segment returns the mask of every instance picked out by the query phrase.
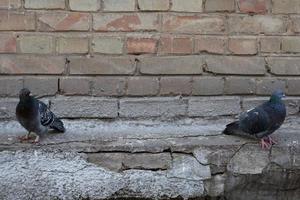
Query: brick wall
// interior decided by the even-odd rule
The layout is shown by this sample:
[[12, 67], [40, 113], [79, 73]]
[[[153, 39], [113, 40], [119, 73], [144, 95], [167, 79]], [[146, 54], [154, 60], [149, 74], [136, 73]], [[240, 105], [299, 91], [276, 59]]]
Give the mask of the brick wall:
[[[138, 102], [144, 97], [158, 98], [164, 96], [176, 96], [181, 95], [189, 101], [186, 110], [190, 109], [194, 98], [201, 103], [203, 96], [227, 95], [242, 96], [268, 95], [274, 88], [283, 88], [290, 97], [300, 95], [300, 0], [295, 0], [0, 0], [0, 96], [15, 98], [21, 87], [29, 87], [35, 94], [52, 96], [56, 95], [71, 96], [91, 96], [108, 99], [117, 99], [117, 115], [122, 116], [120, 105], [129, 103], [125, 98]], [[168, 104], [164, 98], [161, 105]]]

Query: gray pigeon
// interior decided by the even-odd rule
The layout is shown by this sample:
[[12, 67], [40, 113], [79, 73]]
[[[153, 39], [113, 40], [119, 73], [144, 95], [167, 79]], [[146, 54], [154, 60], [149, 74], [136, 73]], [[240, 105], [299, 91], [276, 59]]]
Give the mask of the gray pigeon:
[[30, 133], [35, 133], [37, 136], [34, 141], [35, 143], [39, 142], [40, 136], [47, 133], [49, 128], [53, 129], [59, 132], [66, 132], [62, 121], [55, 116], [49, 109], [47, 105], [42, 102], [31, 96], [30, 91], [26, 88], [20, 89], [19, 96], [20, 100], [16, 108], [16, 115], [17, 119], [22, 126], [29, 132], [22, 140], [28, 140]]
[[270, 136], [273, 132], [277, 130], [283, 123], [285, 119], [286, 115], [286, 109], [285, 105], [281, 99], [286, 95], [280, 90], [278, 90], [273, 93], [268, 101], [260, 105], [255, 108], [243, 113], [239, 116], [239, 120], [228, 124], [223, 132], [224, 134], [231, 135], [250, 136], [261, 139], [261, 144], [262, 148], [269, 148], [276, 143]]

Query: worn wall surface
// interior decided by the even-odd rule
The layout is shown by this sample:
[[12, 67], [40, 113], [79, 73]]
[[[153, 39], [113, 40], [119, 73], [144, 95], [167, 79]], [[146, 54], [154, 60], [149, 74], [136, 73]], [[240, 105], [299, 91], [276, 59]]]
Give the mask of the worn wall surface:
[[[128, 108], [121, 105], [129, 102], [122, 97], [136, 97], [129, 104], [149, 105], [149, 101], [158, 106], [168, 104], [168, 99], [153, 99], [141, 98], [139, 97], [185, 96], [188, 105], [199, 102], [211, 102], [202, 96], [228, 95], [241, 96], [269, 95], [274, 88], [283, 88], [290, 97], [300, 95], [300, 57], [300, 2], [296, 0], [187, 0], [73, 0], [0, 0], [0, 97], [16, 97], [20, 88], [24, 86], [29, 88], [37, 95], [55, 96], [59, 95], [92, 96], [101, 97], [100, 101], [104, 105], [111, 96], [117, 103], [112, 112], [120, 113]], [[2, 113], [10, 106], [2, 103]], [[82, 99], [75, 99], [75, 104], [81, 103]], [[6, 103], [14, 100], [3, 99]], [[193, 100], [192, 96], [200, 96]], [[197, 117], [197, 111], [192, 111]], [[111, 117], [105, 115], [98, 117]]]

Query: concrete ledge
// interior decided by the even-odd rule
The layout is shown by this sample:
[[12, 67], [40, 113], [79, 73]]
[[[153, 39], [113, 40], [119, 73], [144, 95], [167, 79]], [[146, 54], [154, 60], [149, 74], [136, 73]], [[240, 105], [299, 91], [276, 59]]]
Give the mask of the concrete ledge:
[[0, 196], [7, 200], [40, 199], [108, 199], [117, 198], [161, 199], [180, 199], [225, 197], [231, 200], [239, 200], [242, 193], [245, 200], [261, 199], [262, 195], [266, 199], [298, 199], [300, 194], [300, 141], [299, 126], [300, 122], [298, 117], [289, 117], [283, 127], [273, 135], [279, 143], [270, 150], [261, 150], [257, 141], [233, 136], [222, 135], [221, 131], [232, 118], [221, 118], [217, 120], [191, 119], [181, 119], [170, 121], [136, 120], [132, 121], [124, 120], [105, 121], [95, 120], [64, 120], [67, 127], [67, 132], [63, 134], [50, 133], [43, 137], [39, 145], [24, 143], [19, 143], [16, 137], [26, 133], [15, 121], [2, 121], [0, 133]]

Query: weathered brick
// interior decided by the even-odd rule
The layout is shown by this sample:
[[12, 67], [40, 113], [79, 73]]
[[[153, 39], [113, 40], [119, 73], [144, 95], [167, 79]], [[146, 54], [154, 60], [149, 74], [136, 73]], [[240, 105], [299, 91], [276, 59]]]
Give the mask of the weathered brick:
[[234, 74], [255, 75], [264, 75], [265, 73], [265, 62], [263, 58], [257, 57], [238, 57], [228, 56], [224, 57], [220, 56], [206, 56], [207, 71], [212, 72], [218, 74]]
[[64, 57], [56, 56], [47, 56], [27, 55], [1, 55], [0, 58], [0, 74], [62, 74], [64, 71], [65, 65], [65, 61]]
[[300, 75], [300, 65], [299, 67], [300, 59], [298, 58], [279, 57], [270, 57], [266, 59], [266, 60], [271, 73], [278, 75]]
[[138, 5], [140, 10], [147, 11], [153, 11], [168, 10], [170, 5], [170, 4], [169, 0], [138, 0]]
[[16, 51], [16, 45], [17, 47], [16, 42], [17, 44], [16, 40], [16, 36], [13, 34], [0, 34], [0, 53], [15, 53]]
[[296, 33], [300, 33], [300, 16], [291, 16], [292, 22], [292, 30]]
[[61, 54], [82, 53], [88, 53], [88, 38], [82, 37], [61, 37], [57, 39], [57, 52]]
[[231, 37], [233, 38], [229, 38], [229, 42], [228, 45], [229, 51], [233, 53], [233, 54], [244, 55], [253, 55], [257, 53], [257, 51], [256, 38], [250, 37]]
[[220, 11], [230, 11], [230, 12], [235, 10], [235, 0], [207, 0], [205, 3], [205, 11], [211, 12]]
[[210, 117], [215, 116], [230, 115], [234, 115], [239, 114], [241, 110], [240, 105], [240, 99], [235, 97], [194, 97], [189, 100], [188, 113], [189, 117]]
[[146, 98], [128, 99], [121, 99], [120, 102], [120, 116], [123, 117], [129, 118], [146, 117], [175, 117], [182, 116], [186, 115], [186, 109], [187, 105], [185, 101], [181, 99], [173, 98], [161, 98], [153, 97], [155, 98], [150, 98], [144, 99]]
[[273, 3], [272, 12], [275, 13], [281, 13], [285, 14], [294, 13], [300, 13], [300, 1], [298, 0], [273, 0], [272, 3]]
[[86, 95], [90, 94], [91, 78], [85, 77], [62, 77], [64, 78], [60, 78], [60, 91], [65, 95]]
[[93, 29], [96, 31], [128, 31], [149, 30], [147, 31], [154, 30], [158, 30], [159, 26], [158, 19], [158, 14], [156, 13], [134, 13], [130, 14], [110, 13], [103, 13], [101, 14], [94, 14], [93, 17]]
[[177, 0], [172, 0], [172, 5], [171, 9], [172, 11], [185, 12], [201, 12], [203, 11], [202, 6], [203, 0], [191, 0], [187, 1]]
[[39, 13], [37, 17], [38, 30], [43, 31], [85, 31], [89, 30], [89, 21], [90, 21], [88, 13], [70, 12], [42, 12], [44, 13]]
[[126, 79], [121, 77], [97, 77], [93, 80], [92, 95], [99, 96], [120, 96], [124, 95], [125, 91]]
[[58, 78], [56, 77], [25, 77], [24, 80], [24, 87], [29, 88], [32, 94], [35, 95], [55, 95], [58, 91]]
[[20, 36], [19, 41], [19, 46], [20, 52], [25, 53], [30, 53], [45, 54], [49, 54], [53, 52], [54, 46], [54, 40], [52, 36], [34, 35], [30, 35], [32, 36]]
[[300, 83], [300, 79], [294, 78], [292, 79], [287, 79], [287, 94], [290, 95], [300, 95], [300, 86], [299, 88]]
[[168, 36], [164, 36], [160, 38], [159, 49], [159, 53], [164, 54], [191, 54], [193, 50], [193, 39], [189, 37], [176, 37]]
[[0, 119], [14, 119], [16, 118], [15, 114], [15, 110], [17, 105], [19, 101], [19, 99], [13, 98], [3, 98], [5, 99], [0, 99], [0, 115]]
[[97, 53], [110, 54], [122, 54], [123, 50], [124, 43], [121, 37], [105, 37], [101, 36], [103, 37], [95, 37], [92, 42], [92, 46], [93, 52]]
[[65, 97], [63, 98], [57, 98], [53, 99], [52, 103], [52, 110], [58, 117], [69, 118], [114, 118], [118, 116], [118, 103], [117, 99], [109, 99], [90, 97], [89, 98], [83, 97]]
[[32, 12], [24, 12], [4, 11], [0, 11], [0, 30], [18, 31], [23, 30], [28, 30], [26, 31], [34, 30], [35, 28], [35, 14]]
[[[3, 97], [10, 96], [18, 96], [20, 89], [24, 88], [23, 87], [23, 79], [19, 77], [0, 77], [0, 96], [5, 96]], [[0, 112], [1, 114], [1, 110]]]
[[285, 23], [284, 19], [280, 17], [268, 15], [254, 15], [252, 16], [230, 16], [228, 21], [229, 27], [229, 32], [232, 33], [243, 33], [252, 34], [267, 33], [269, 34], [282, 33], [286, 32], [287, 23]]
[[106, 11], [134, 11], [135, 9], [135, 0], [103, 0], [103, 4], [104, 6], [103, 10]]
[[0, 3], [0, 9], [16, 9], [20, 8], [22, 4], [21, 5], [21, 0], [1, 0]]
[[183, 33], [204, 34], [210, 34], [208, 33], [216, 34], [220, 34], [224, 32], [225, 30], [225, 25], [224, 18], [219, 16], [208, 16], [190, 15], [167, 14], [163, 15], [163, 21], [162, 30], [166, 32]]
[[151, 95], [155, 95], [158, 93], [159, 89], [159, 82], [158, 78], [150, 77], [129, 77], [128, 82], [127, 91], [127, 95], [138, 96]]
[[128, 37], [126, 43], [127, 53], [131, 54], [135, 54], [152, 53], [156, 53], [157, 49], [157, 40], [153, 38], [138, 38]]
[[161, 77], [160, 84], [160, 94], [163, 95], [189, 95], [191, 92], [191, 87], [192, 89], [191, 82], [192, 84], [191, 79], [190, 77]]
[[91, 58], [80, 56], [82, 57], [74, 57], [73, 56], [68, 58], [70, 62], [69, 64], [70, 66], [70, 73], [73, 74], [115, 74], [113, 75], [122, 74], [132, 74], [135, 72], [135, 68], [134, 61], [127, 57], [113, 57], [95, 56]]
[[195, 40], [195, 52], [197, 53], [201, 52], [205, 52], [217, 54], [222, 54], [226, 52], [225, 48], [226, 40], [228, 40], [224, 37], [208, 36], [197, 36]]
[[299, 53], [300, 51], [300, 37], [283, 37], [282, 40], [282, 51], [288, 53]]
[[274, 91], [278, 89], [285, 91], [286, 84], [284, 80], [280, 80], [275, 78], [263, 78], [265, 79], [258, 80], [256, 86], [256, 94], [261, 95], [268, 95], [272, 93]]
[[139, 60], [138, 64], [140, 68], [140, 72], [143, 74], [197, 74], [201, 74], [203, 70], [202, 68], [203, 62], [203, 60], [201, 56], [168, 56], [166, 57], [149, 57], [139, 58]]
[[69, 5], [71, 10], [78, 11], [98, 11], [100, 8], [101, 3], [100, 0], [83, 0], [85, 1], [79, 0], [69, 0]]
[[250, 78], [232, 77], [226, 77], [225, 82], [225, 93], [228, 94], [251, 94], [255, 93], [256, 85], [255, 79], [254, 78]]
[[192, 89], [192, 94], [195, 95], [219, 95], [223, 94], [224, 84], [224, 79], [221, 77], [195, 77], [193, 78]]
[[65, 0], [25, 0], [25, 8], [34, 9], [64, 9], [65, 7]]
[[266, 13], [269, 9], [270, 4], [270, 0], [238, 0], [238, 5], [240, 12], [245, 13]]
[[281, 38], [279, 37], [263, 37], [265, 38], [260, 38], [260, 51], [266, 53], [277, 53], [281, 51]]

